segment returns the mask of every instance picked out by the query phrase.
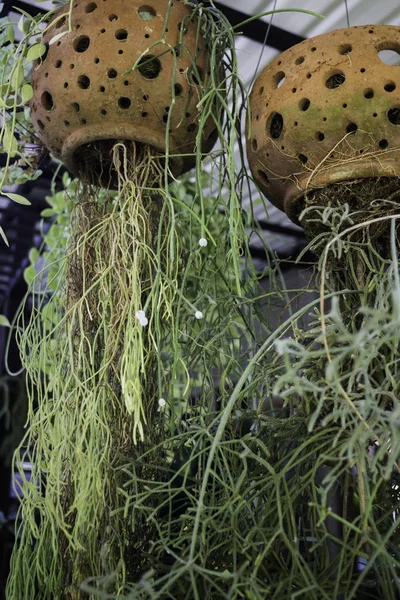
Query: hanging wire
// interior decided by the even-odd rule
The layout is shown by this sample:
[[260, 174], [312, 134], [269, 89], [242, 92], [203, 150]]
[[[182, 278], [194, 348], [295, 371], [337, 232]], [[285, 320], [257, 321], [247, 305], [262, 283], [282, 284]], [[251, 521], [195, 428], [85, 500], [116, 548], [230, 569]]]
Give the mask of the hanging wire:
[[346, 13], [347, 25], [349, 28], [350, 26], [349, 10], [348, 8], [348, 0], [344, 0], [345, 4]]
[[[266, 33], [264, 38], [262, 47], [255, 70], [249, 89], [251, 89], [257, 77], [258, 72], [261, 62], [266, 45], [269, 35], [272, 24], [274, 13], [272, 13], [269, 21]], [[277, 0], [274, 0], [273, 11], [277, 10], [276, 9], [277, 4]]]

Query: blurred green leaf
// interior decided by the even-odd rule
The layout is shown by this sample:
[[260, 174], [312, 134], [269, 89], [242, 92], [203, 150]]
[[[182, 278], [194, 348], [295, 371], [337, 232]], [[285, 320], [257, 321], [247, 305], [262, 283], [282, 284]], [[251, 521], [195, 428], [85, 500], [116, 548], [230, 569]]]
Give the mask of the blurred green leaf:
[[25, 84], [21, 89], [21, 94], [22, 102], [25, 104], [31, 100], [33, 96], [33, 89], [31, 85], [29, 84]]
[[31, 205], [30, 201], [23, 196], [19, 194], [2, 192], [3, 195], [6, 196], [13, 201], [19, 204], [26, 205]]
[[27, 284], [30, 285], [33, 281], [35, 279], [36, 273], [35, 268], [31, 265], [25, 269], [24, 272], [24, 278]]
[[26, 59], [27, 63], [38, 59], [45, 54], [46, 50], [46, 45], [41, 43], [34, 45], [30, 47], [27, 53]]
[[5, 126], [3, 134], [3, 144], [5, 151], [11, 156], [9, 157], [14, 157], [18, 151], [18, 144], [16, 139], [7, 126]]
[[10, 327], [11, 326], [9, 321], [7, 317], [4, 315], [0, 314], [0, 326], [6, 327]]

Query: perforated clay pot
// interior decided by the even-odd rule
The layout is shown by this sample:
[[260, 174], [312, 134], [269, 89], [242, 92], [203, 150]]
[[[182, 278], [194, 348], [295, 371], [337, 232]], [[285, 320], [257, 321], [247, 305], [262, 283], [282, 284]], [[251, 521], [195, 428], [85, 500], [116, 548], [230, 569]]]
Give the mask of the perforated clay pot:
[[400, 66], [387, 64], [384, 51], [390, 50], [400, 53], [400, 26], [370, 25], [337, 30], [302, 42], [276, 57], [260, 75], [255, 83], [250, 97], [251, 115], [251, 128], [247, 130], [247, 155], [253, 176], [268, 199], [285, 212], [296, 223], [302, 206], [301, 200], [306, 191], [360, 178], [400, 177]]
[[[202, 84], [209, 73], [209, 58], [205, 42], [198, 30], [198, 24], [190, 9], [177, 0], [170, 5], [166, 0], [152, 0], [147, 5], [137, 0], [77, 0], [72, 7], [72, 31], [68, 32], [68, 6], [58, 9], [42, 39], [49, 49], [44, 57], [33, 67], [32, 82], [34, 96], [31, 103], [32, 120], [40, 139], [56, 158], [61, 159], [71, 172], [79, 175], [82, 161], [91, 148], [98, 153], [104, 142], [104, 155], [94, 162], [93, 180], [112, 187], [113, 174], [108, 166], [111, 141], [128, 140], [151, 146], [162, 153], [166, 151], [167, 136], [171, 171], [175, 176], [193, 167], [199, 114], [198, 104], [202, 94]], [[211, 117], [203, 130], [201, 151], [206, 153], [210, 151], [216, 139], [215, 123]], [[131, 68], [141, 58], [136, 69]], [[65, 32], [64, 36], [53, 38]]]

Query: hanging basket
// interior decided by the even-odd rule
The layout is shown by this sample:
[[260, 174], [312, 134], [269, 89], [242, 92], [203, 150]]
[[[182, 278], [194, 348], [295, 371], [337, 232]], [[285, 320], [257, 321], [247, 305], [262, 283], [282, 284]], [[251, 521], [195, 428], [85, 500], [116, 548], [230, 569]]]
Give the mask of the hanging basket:
[[257, 184], [269, 199], [296, 223], [302, 208], [304, 195], [309, 191], [346, 181], [380, 177], [391, 178], [400, 176], [400, 66], [386, 64], [384, 50], [400, 51], [400, 27], [380, 25], [370, 25], [337, 30], [302, 42], [276, 57], [261, 74], [255, 83], [250, 97], [251, 125], [247, 132], [247, 150], [250, 167]]
[[[49, 50], [34, 67], [32, 78], [34, 93], [31, 106], [33, 124], [42, 143], [76, 175], [81, 175], [81, 164], [89, 158], [93, 181], [110, 188], [114, 183], [110, 155], [110, 149], [115, 142], [123, 140], [148, 145], [170, 157], [169, 167], [175, 176], [193, 167], [199, 123], [199, 104], [204, 84], [209, 74], [209, 55], [197, 21], [190, 9], [178, 1], [154, 0], [145, 5], [139, 0], [77, 0], [72, 7], [70, 33], [68, 5], [56, 12], [42, 40]], [[202, 129], [201, 153], [210, 152], [217, 138], [214, 120], [210, 117]]]

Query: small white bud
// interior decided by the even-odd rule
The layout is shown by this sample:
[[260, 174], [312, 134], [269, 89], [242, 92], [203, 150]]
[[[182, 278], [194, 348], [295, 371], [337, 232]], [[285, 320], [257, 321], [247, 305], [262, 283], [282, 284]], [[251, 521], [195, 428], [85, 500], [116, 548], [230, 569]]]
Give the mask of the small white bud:
[[138, 310], [140, 311], [136, 311], [135, 315], [136, 319], [140, 321], [141, 320], [146, 318], [145, 312], [142, 310]]
[[158, 404], [160, 408], [164, 408], [166, 405], [166, 400], [164, 398], [160, 398], [158, 401]]
[[206, 247], [208, 244], [208, 242], [206, 238], [200, 238], [199, 241], [199, 246], [202, 247]]
[[203, 313], [200, 311], [196, 311], [194, 317], [195, 315], [195, 318], [199, 320], [203, 318]]
[[144, 318], [139, 319], [139, 322], [142, 327], [144, 327], [148, 325], [148, 320], [145, 316]]

